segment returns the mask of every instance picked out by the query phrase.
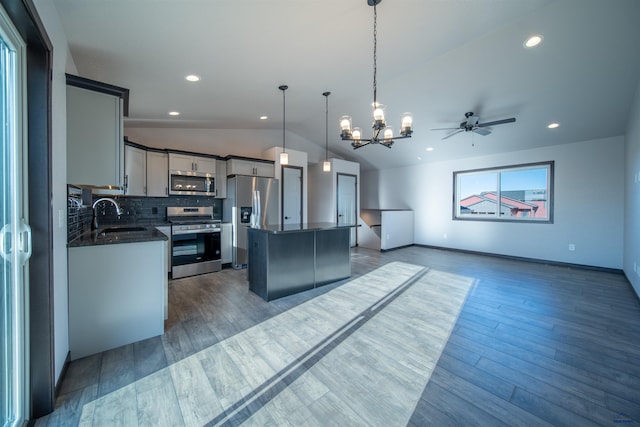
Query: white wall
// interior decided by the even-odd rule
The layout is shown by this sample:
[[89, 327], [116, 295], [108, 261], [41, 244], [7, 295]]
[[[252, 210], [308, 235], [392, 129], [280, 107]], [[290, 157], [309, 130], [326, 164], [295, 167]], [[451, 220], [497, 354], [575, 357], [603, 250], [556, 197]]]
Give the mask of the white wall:
[[624, 222], [625, 235], [624, 242], [624, 272], [634, 288], [636, 293], [640, 298], [640, 180], [640, 84], [637, 90], [633, 108], [629, 119], [625, 142], [625, 176], [624, 180], [625, 188], [625, 199]]
[[[622, 166], [624, 162], [624, 137], [609, 138], [475, 158], [363, 173], [363, 208], [410, 209], [415, 210], [415, 243], [537, 259], [621, 269], [623, 248], [624, 180]], [[452, 221], [453, 171], [514, 165], [549, 160], [555, 160], [554, 224], [546, 224]], [[567, 249], [570, 243], [575, 244], [576, 250], [572, 252]]]
[[66, 161], [66, 81], [65, 72], [76, 74], [75, 65], [69, 53], [67, 40], [61, 25], [58, 13], [53, 4], [50, 0], [36, 0], [35, 4], [39, 15], [53, 46], [52, 112], [52, 209], [54, 221], [53, 236], [53, 268], [54, 362], [55, 382], [58, 382], [66, 358], [69, 351], [68, 322], [68, 293], [67, 270], [67, 226], [66, 222], [67, 214]]

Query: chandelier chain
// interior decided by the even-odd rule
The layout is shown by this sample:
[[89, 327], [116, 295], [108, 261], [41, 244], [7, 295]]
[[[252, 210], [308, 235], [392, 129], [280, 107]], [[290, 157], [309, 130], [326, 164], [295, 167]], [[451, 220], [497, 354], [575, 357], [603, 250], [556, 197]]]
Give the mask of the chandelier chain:
[[377, 106], [377, 10], [375, 2], [373, 6], [374, 11], [374, 15], [373, 38], [373, 87], [374, 103], [373, 108], [375, 109]]

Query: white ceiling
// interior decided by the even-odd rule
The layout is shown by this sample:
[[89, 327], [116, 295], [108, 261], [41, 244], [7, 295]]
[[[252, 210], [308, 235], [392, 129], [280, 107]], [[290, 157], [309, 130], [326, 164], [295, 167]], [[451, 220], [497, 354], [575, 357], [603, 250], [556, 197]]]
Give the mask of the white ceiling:
[[[79, 75], [131, 89], [130, 112], [125, 126], [236, 129], [282, 129], [282, 94], [277, 86], [287, 83], [286, 128], [325, 148], [325, 91], [329, 91], [329, 150], [362, 163], [363, 169], [393, 167], [623, 135], [640, 74], [640, 0], [384, 0], [378, 6], [378, 100], [387, 106], [387, 117], [397, 132], [401, 113], [410, 110], [414, 115], [414, 137], [397, 141], [391, 150], [379, 145], [353, 151], [347, 143], [339, 140], [338, 117], [347, 114], [367, 132], [371, 122], [373, 39], [373, 8], [362, 0], [55, 0]], [[494, 127], [491, 136], [463, 133], [443, 141], [446, 132], [429, 129], [459, 125], [468, 110], [480, 115], [480, 122], [516, 116], [518, 122]], [[523, 49], [523, 41], [531, 34], [543, 34], [544, 42], [535, 49]], [[203, 81], [193, 84], [183, 79], [189, 73], [201, 75]], [[545, 126], [555, 120], [561, 126], [552, 132]], [[182, 112], [178, 119], [167, 115], [172, 109]], [[262, 114], [270, 117], [266, 122], [258, 119]]]

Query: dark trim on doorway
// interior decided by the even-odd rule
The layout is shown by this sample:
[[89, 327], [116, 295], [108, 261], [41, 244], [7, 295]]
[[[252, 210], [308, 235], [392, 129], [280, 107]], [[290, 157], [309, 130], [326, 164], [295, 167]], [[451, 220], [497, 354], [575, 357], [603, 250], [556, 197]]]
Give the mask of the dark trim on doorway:
[[[335, 204], [335, 221], [337, 225], [339, 222], [338, 218], [339, 216], [338, 207], [339, 209], [339, 186], [340, 176], [351, 177], [355, 178], [355, 191], [356, 205], [355, 210], [356, 225], [359, 220], [360, 204], [358, 190], [358, 175], [346, 173], [338, 172], [336, 173], [335, 190], [336, 197]], [[358, 227], [355, 227], [354, 230], [355, 234], [355, 238], [354, 247], [358, 246]]]
[[304, 181], [304, 168], [299, 166], [281, 165], [281, 187], [280, 191], [281, 195], [281, 204], [280, 208], [281, 214], [280, 220], [281, 224], [284, 224], [284, 206], [285, 194], [284, 190], [285, 186], [284, 172], [285, 168], [294, 169], [300, 170], [300, 178], [301, 182], [300, 189], [300, 219], [299, 223], [302, 224], [304, 216], [304, 203], [303, 199], [304, 195], [304, 189], [306, 184]]
[[32, 230], [32, 254], [29, 265], [29, 347], [30, 413], [25, 415], [33, 419], [50, 413], [54, 408], [54, 344], [53, 321], [53, 222], [51, 204], [52, 199], [51, 144], [51, 114], [52, 46], [32, 0], [0, 0], [8, 15], [26, 43], [26, 60], [27, 64], [26, 79], [27, 105], [28, 199], [29, 208], [28, 222]]

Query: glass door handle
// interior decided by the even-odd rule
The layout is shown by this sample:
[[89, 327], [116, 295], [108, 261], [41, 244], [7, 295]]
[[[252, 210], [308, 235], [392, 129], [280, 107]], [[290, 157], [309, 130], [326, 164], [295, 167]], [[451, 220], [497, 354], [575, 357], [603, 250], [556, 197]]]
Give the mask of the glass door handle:
[[32, 253], [32, 231], [30, 226], [23, 221], [25, 220], [21, 218], [19, 226], [19, 246], [20, 250], [19, 257], [20, 264], [23, 265], [31, 257]]
[[[18, 227], [18, 256], [17, 260], [21, 266], [32, 256], [32, 229], [22, 220], [21, 220]], [[14, 249], [11, 234], [11, 224], [6, 224], [0, 231], [0, 256], [5, 260], [9, 262], [13, 262]]]
[[0, 256], [6, 261], [11, 262], [12, 247], [10, 245], [7, 249], [6, 245], [8, 241], [11, 245], [11, 233], [10, 228], [11, 224], [5, 224], [0, 233]]

